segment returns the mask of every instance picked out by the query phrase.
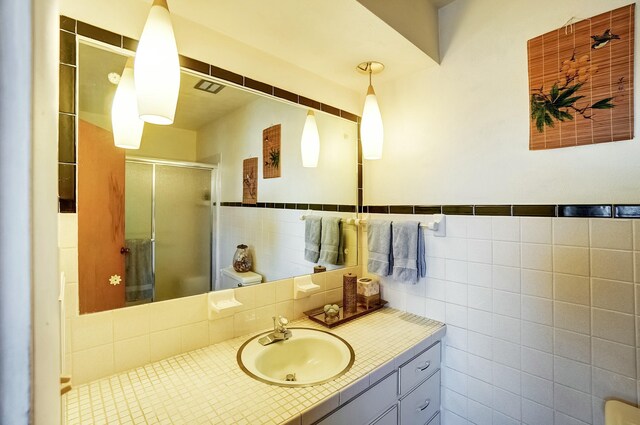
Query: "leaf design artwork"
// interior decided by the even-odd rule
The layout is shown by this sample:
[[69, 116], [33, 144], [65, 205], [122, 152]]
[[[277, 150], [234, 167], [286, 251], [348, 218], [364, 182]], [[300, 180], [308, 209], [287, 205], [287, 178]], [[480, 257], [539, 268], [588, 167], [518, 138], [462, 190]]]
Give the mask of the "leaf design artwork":
[[269, 160], [265, 162], [265, 166], [274, 168], [275, 169], [279, 168], [280, 154], [280, 150], [271, 148], [269, 151]]
[[531, 119], [535, 121], [537, 130], [542, 133], [545, 127], [553, 127], [556, 122], [572, 121], [576, 113], [587, 119], [592, 119], [594, 115], [594, 110], [610, 109], [616, 106], [612, 103], [613, 97], [604, 98], [590, 105], [579, 107], [575, 103], [586, 97], [578, 93], [583, 86], [598, 70], [597, 65], [590, 65], [590, 54], [585, 54], [576, 60], [575, 51], [571, 58], [564, 61], [561, 70], [564, 74], [564, 81], [554, 83], [549, 92], [545, 93], [543, 86], [532, 94], [530, 99]]

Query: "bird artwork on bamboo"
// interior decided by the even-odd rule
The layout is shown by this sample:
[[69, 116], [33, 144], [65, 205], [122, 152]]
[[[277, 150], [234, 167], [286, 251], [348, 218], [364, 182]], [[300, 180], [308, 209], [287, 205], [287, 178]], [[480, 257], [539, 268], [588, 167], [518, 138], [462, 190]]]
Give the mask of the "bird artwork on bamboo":
[[592, 35], [591, 37], [594, 41], [591, 47], [593, 49], [599, 49], [604, 47], [612, 40], [616, 39], [620, 40], [620, 36], [612, 33], [610, 29], [608, 29], [601, 35]]

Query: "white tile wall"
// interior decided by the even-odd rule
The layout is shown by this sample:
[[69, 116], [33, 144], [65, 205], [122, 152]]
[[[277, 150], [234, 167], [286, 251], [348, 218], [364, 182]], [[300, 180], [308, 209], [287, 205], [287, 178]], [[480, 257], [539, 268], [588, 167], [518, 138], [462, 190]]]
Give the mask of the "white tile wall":
[[[286, 279], [267, 283], [256, 286], [234, 289], [236, 297], [244, 306], [232, 316], [208, 321], [206, 294], [91, 314], [78, 315], [77, 242], [77, 218], [75, 214], [59, 214], [59, 239], [60, 267], [67, 277], [65, 318], [67, 322], [65, 353], [65, 373], [72, 375], [73, 383], [77, 385], [119, 372], [242, 335], [266, 329], [272, 326], [272, 316], [280, 314], [291, 319], [301, 318], [304, 311], [321, 306], [326, 302], [342, 300], [342, 277], [345, 272], [359, 273], [359, 268], [353, 267], [331, 271], [313, 276], [313, 281], [321, 286], [323, 291], [305, 299], [293, 300], [293, 279]], [[412, 306], [416, 313], [425, 315], [425, 303]], [[427, 285], [423, 285], [418, 299], [424, 299]]]
[[[640, 221], [617, 219], [485, 217], [448, 216], [447, 237], [437, 238], [427, 231], [426, 240], [428, 277], [420, 281], [426, 288], [418, 294], [410, 284], [382, 279], [383, 296], [396, 308], [406, 308], [409, 297], [414, 311], [421, 302], [427, 317], [445, 321], [449, 327], [443, 350], [443, 424], [519, 424], [536, 425], [603, 424], [603, 399], [618, 398], [635, 405], [640, 396], [637, 378], [640, 362]], [[366, 266], [366, 238], [362, 238], [362, 258]], [[429, 216], [419, 216], [420, 221], [428, 221]], [[398, 215], [392, 219], [410, 219]]]

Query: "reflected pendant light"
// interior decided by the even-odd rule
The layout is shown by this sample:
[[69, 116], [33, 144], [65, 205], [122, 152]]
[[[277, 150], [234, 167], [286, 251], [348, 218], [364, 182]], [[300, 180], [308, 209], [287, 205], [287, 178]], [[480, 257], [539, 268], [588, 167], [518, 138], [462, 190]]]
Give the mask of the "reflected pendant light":
[[301, 139], [301, 154], [303, 167], [317, 167], [320, 148], [320, 142], [318, 129], [314, 113], [313, 111], [309, 110], [305, 122]]
[[177, 48], [168, 7], [166, 0], [154, 0], [137, 48], [135, 59], [134, 72], [140, 119], [153, 124], [168, 125], [173, 124], [180, 85], [180, 68]]
[[127, 149], [139, 149], [142, 135], [144, 122], [139, 118], [134, 79], [133, 62], [133, 58], [129, 58], [120, 77], [112, 105], [111, 116], [113, 133], [115, 146]]
[[380, 72], [384, 69], [384, 65], [378, 62], [374, 62], [370, 61], [359, 64], [356, 68], [361, 72], [369, 74], [369, 84], [363, 110], [361, 125], [361, 141], [363, 158], [370, 160], [381, 159], [382, 155], [383, 140], [384, 136], [382, 119], [375, 92], [371, 83], [371, 74]]

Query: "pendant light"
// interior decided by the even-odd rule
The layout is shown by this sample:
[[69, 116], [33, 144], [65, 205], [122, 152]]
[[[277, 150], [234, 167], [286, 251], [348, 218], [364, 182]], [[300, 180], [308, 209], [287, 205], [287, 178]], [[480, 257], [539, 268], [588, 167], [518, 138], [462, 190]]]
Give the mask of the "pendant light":
[[305, 122], [301, 139], [301, 149], [302, 163], [303, 167], [317, 167], [319, 155], [320, 147], [319, 133], [314, 113], [312, 110], [309, 110]]
[[141, 36], [136, 53], [134, 69], [135, 83], [138, 101], [138, 109], [141, 119], [152, 124], [168, 125], [173, 124], [180, 85], [180, 68], [177, 47], [171, 22], [171, 18], [166, 0], [154, 0]]
[[369, 77], [369, 84], [362, 114], [361, 129], [361, 135], [362, 153], [364, 159], [372, 160], [381, 159], [382, 155], [383, 139], [384, 135], [381, 115], [376, 96], [371, 81], [372, 74], [381, 72], [384, 68], [383, 64], [378, 62], [370, 61], [361, 63], [357, 66], [357, 70], [364, 73], [368, 73]]
[[121, 75], [119, 81], [113, 101], [111, 113], [112, 126], [115, 146], [127, 149], [139, 149], [142, 135], [144, 122], [139, 118], [134, 79], [133, 62], [133, 58], [129, 58]]

